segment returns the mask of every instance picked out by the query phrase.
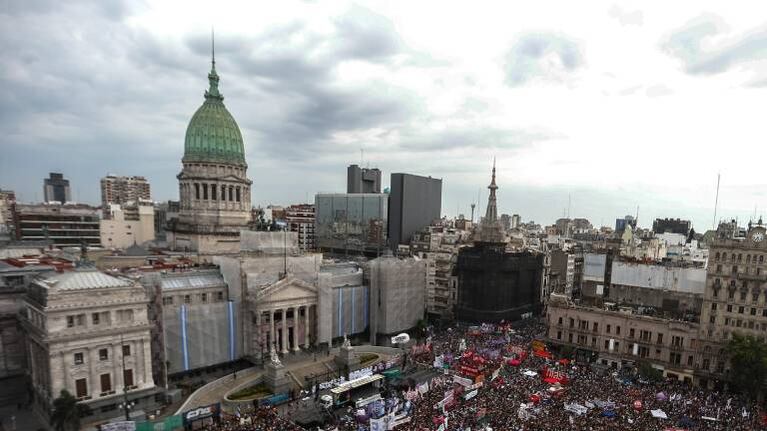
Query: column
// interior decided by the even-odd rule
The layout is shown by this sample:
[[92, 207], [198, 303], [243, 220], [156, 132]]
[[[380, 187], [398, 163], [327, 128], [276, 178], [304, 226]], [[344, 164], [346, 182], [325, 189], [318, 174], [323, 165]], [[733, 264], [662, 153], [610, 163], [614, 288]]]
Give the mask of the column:
[[142, 347], [144, 362], [144, 379], [145, 387], [152, 387], [156, 385], [153, 379], [152, 370], [151, 346], [149, 338], [142, 338]]
[[113, 388], [117, 393], [122, 393], [123, 389], [122, 359], [122, 346], [114, 343], [110, 346], [112, 346], [112, 368], [114, 377]]
[[283, 354], [284, 354], [288, 353], [287, 340], [288, 340], [287, 333], [287, 326], [286, 311], [287, 311], [284, 307], [281, 311], [282, 323], [282, 348], [281, 350]]
[[259, 348], [259, 354], [263, 356], [263, 335], [261, 325], [261, 314], [262, 314], [260, 310], [256, 310], [256, 328], [257, 340]]
[[[66, 352], [62, 351], [60, 352], [62, 364], [63, 380], [61, 388], [67, 390], [71, 394], [76, 394], [76, 390], [70, 389], [70, 384], [69, 382], [70, 378], [69, 371], [70, 365], [67, 360]], [[54, 393], [57, 398], [59, 396]], [[34, 360], [33, 363], [33, 368], [34, 366]], [[30, 369], [34, 370], [34, 368]]]
[[309, 342], [310, 338], [309, 337], [310, 332], [309, 319], [309, 315], [310, 307], [311, 306], [308, 305], [304, 306], [305, 314], [305, 320], [304, 341], [304, 348], [307, 349], [309, 348]]
[[270, 336], [270, 344], [269, 349], [270, 351], [273, 345], [276, 351], [276, 340], [275, 319], [275, 310], [269, 310], [270, 318], [271, 331]]
[[98, 397], [101, 392], [100, 383], [100, 379], [97, 372], [96, 365], [96, 361], [99, 361], [98, 354], [98, 348], [89, 348], [87, 352], [87, 356], [89, 373], [89, 386], [90, 390], [89, 394], [94, 400]]
[[292, 348], [294, 352], [298, 352], [300, 350], [299, 343], [299, 323], [300, 319], [298, 313], [298, 307], [295, 306], [292, 308], [293, 312], [293, 324], [292, 322], [293, 330], [293, 344]]

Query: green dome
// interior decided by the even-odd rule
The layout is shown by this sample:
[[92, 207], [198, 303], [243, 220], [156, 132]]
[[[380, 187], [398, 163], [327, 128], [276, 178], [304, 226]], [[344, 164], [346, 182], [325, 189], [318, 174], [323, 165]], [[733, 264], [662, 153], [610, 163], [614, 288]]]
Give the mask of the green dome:
[[187, 127], [183, 162], [203, 162], [226, 163], [241, 165], [246, 165], [244, 154], [244, 144], [240, 130], [236, 122], [223, 103], [223, 97], [218, 90], [219, 77], [216, 73], [214, 60], [212, 70], [208, 76], [210, 85], [209, 90], [205, 92], [205, 100], [201, 107], [196, 111]]

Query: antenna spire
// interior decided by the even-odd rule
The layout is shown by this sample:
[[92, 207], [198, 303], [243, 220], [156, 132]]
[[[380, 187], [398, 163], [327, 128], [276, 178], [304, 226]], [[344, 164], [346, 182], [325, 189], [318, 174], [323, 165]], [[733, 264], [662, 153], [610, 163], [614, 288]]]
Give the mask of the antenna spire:
[[211, 31], [211, 41], [212, 61], [212, 69], [215, 70], [215, 38], [214, 29], [212, 26]]

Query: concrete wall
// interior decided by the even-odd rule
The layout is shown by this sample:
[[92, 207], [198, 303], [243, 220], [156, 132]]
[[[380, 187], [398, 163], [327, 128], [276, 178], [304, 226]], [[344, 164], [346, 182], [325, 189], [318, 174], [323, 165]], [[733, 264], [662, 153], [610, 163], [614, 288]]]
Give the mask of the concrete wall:
[[704, 294], [706, 279], [706, 270], [702, 268], [669, 267], [657, 265], [638, 264], [614, 261], [612, 267], [611, 285], [621, 285], [682, 292], [692, 294]]

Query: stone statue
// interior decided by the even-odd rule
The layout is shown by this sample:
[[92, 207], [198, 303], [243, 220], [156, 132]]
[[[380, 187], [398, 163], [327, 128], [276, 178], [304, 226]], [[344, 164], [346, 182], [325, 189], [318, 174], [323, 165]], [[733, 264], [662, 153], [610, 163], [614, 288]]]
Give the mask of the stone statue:
[[351, 348], [351, 344], [346, 335], [345, 333], [344, 335], [344, 339], [343, 341], [342, 348], [348, 349]]
[[270, 352], [271, 362], [272, 364], [276, 366], [280, 366], [282, 365], [275, 348], [275, 345], [273, 344]]

